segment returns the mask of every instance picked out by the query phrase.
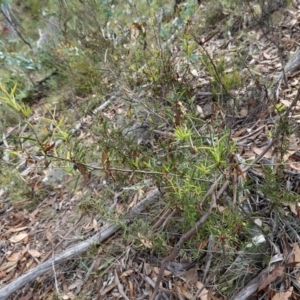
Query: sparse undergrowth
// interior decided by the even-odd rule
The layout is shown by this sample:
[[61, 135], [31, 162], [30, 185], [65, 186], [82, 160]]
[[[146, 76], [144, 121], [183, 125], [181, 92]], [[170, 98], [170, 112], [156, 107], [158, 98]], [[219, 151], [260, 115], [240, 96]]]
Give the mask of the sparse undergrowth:
[[[188, 232], [205, 212], [210, 211], [209, 218], [184, 245], [175, 260], [179, 262], [198, 262], [196, 283], [203, 283], [208, 291], [218, 299], [229, 299], [261, 270], [269, 265], [277, 250], [274, 245], [280, 240], [295, 245], [295, 233], [287, 232], [280, 236], [280, 225], [295, 221], [283, 208], [288, 208], [297, 215], [296, 208], [298, 189], [290, 178], [297, 175], [284, 166], [294, 151], [297, 135], [293, 133], [297, 124], [288, 118], [287, 107], [278, 105], [268, 89], [272, 82], [265, 82], [265, 72], [251, 66], [259, 53], [258, 48], [251, 49], [251, 31], [263, 32], [262, 38], [266, 37], [263, 28], [276, 29], [271, 22], [262, 25], [251, 1], [208, 1], [199, 8], [196, 1], [182, 2], [174, 15], [167, 13], [173, 3], [169, 0], [163, 7], [159, 1], [98, 1], [70, 1], [66, 3], [53, 0], [43, 7], [36, 4], [30, 9], [23, 3], [24, 26], [33, 15], [44, 33], [37, 46], [29, 37], [36, 37], [35, 28], [28, 27], [28, 32], [21, 34], [30, 42], [31, 48], [18, 36], [2, 36], [6, 43], [0, 45], [5, 71], [1, 78], [1, 117], [0, 127], [3, 131], [0, 190], [3, 201], [0, 212], [21, 211], [26, 213], [38, 211], [44, 199], [54, 198], [67, 203], [74, 214], [69, 221], [75, 228], [76, 218], [92, 217], [93, 221], [85, 226], [84, 230], [98, 230], [101, 223], [107, 221], [123, 225], [123, 234], [101, 247], [92, 247], [87, 255], [64, 266], [67, 280], [71, 281], [72, 270], [88, 272], [81, 290], [75, 291], [78, 299], [95, 299], [100, 282], [95, 279], [100, 276], [109, 280], [111, 269], [121, 272], [119, 258], [130, 248], [138, 262], [143, 259], [148, 264], [151, 256], [161, 259], [169, 254], [184, 233]], [[154, 185], [162, 191], [160, 199], [129, 225], [123, 221], [124, 214], [137, 204]], [[251, 163], [273, 139], [274, 143], [259, 166]], [[269, 16], [281, 9], [266, 1], [260, 9]], [[105, 258], [91, 274], [89, 265], [99, 255]], [[174, 291], [183, 296], [184, 284], [174, 279]], [[269, 287], [279, 291], [279, 286], [270, 282], [258, 292], [267, 292]], [[60, 297], [65, 294], [60, 283], [55, 296]], [[48, 221], [54, 212], [44, 211], [43, 219]], [[236, 15], [237, 8], [249, 18], [241, 21], [242, 15]], [[40, 295], [46, 291], [39, 285]], [[108, 106], [95, 111], [106, 102]], [[241, 41], [234, 35], [240, 33]], [[225, 37], [231, 31], [233, 36]], [[266, 52], [264, 58], [271, 56]]]

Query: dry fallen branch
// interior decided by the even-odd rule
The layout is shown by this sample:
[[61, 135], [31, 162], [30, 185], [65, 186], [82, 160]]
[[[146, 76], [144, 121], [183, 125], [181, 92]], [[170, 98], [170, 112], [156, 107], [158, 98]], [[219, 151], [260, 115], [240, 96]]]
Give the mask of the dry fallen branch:
[[109, 105], [115, 100], [117, 96], [116, 95], [112, 95], [108, 100], [103, 103], [98, 107], [92, 111], [93, 112], [85, 117], [81, 118], [79, 122], [75, 125], [74, 129], [71, 130], [72, 133], [74, 133], [80, 129], [83, 124], [92, 119], [94, 115], [96, 115], [101, 111], [107, 107]]
[[204, 224], [208, 218], [210, 214], [210, 212], [209, 211], [204, 214], [192, 228], [184, 234], [182, 235], [179, 241], [174, 248], [170, 255], [169, 255], [162, 260], [160, 270], [156, 280], [155, 287], [154, 291], [152, 295], [151, 300], [155, 300], [158, 292], [160, 283], [162, 279], [164, 271], [166, 266], [171, 260], [176, 258], [181, 248], [186, 241]]
[[[67, 260], [79, 255], [88, 249], [92, 244], [96, 244], [102, 242], [119, 230], [122, 227], [119, 225], [111, 225], [103, 231], [97, 233], [93, 236], [87, 240], [68, 249], [62, 253], [51, 259], [39, 265], [35, 268], [29, 271], [23, 275], [0, 290], [0, 300], [5, 300], [13, 293], [28, 283], [34, 280], [38, 277], [51, 270], [53, 267], [63, 263]], [[133, 220], [137, 213], [139, 213], [143, 210], [145, 206], [153, 202], [160, 194], [159, 190], [156, 188], [148, 194], [147, 197], [142, 200], [133, 208], [129, 214], [125, 215], [124, 220], [128, 223]]]
[[[183, 234], [171, 253], [166, 257], [162, 260], [160, 270], [156, 280], [155, 287], [152, 295], [151, 300], [155, 300], [157, 294], [159, 290], [160, 283], [162, 279], [164, 271], [168, 263], [170, 263], [172, 259], [175, 259], [184, 243], [189, 239], [190, 239], [193, 234], [205, 223], [210, 215], [211, 211], [211, 209], [205, 213], [197, 222], [192, 228]], [[221, 181], [223, 177], [221, 174], [210, 188], [206, 194], [202, 199], [202, 202], [214, 193], [214, 192], [217, 188], [218, 185]], [[228, 179], [222, 186], [219, 192], [220, 194], [220, 191], [224, 191], [227, 187], [229, 183]]]
[[282, 79], [287, 75], [296, 72], [300, 67], [300, 49], [298, 49], [294, 55], [292, 57], [287, 63], [282, 72], [280, 73], [276, 82], [277, 82], [277, 86], [275, 94], [276, 95], [276, 99], [278, 99], [279, 94], [279, 90], [281, 86]]
[[263, 277], [267, 275], [270, 269], [268, 267], [262, 271], [254, 278], [246, 284], [247, 285], [232, 297], [232, 300], [245, 300], [247, 299], [257, 291], [261, 281]]

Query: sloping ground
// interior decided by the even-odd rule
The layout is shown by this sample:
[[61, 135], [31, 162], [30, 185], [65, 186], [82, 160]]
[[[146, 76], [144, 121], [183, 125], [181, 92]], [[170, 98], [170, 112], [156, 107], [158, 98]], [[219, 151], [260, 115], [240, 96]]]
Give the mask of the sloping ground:
[[[239, 16], [224, 15], [221, 21], [200, 36], [196, 35], [197, 14], [186, 29], [199, 43], [191, 54], [208, 57], [207, 68], [188, 59], [185, 50], [174, 41], [172, 56], [172, 76], [175, 81], [189, 87], [193, 103], [178, 101], [168, 116], [168, 103], [164, 103], [157, 109], [148, 102], [156, 97], [151, 82], [132, 88], [120, 83], [115, 83], [115, 91], [88, 117], [77, 123], [81, 108], [87, 99], [77, 96], [71, 115], [76, 116], [67, 129], [75, 135], [79, 155], [98, 144], [107, 144], [109, 139], [116, 140], [112, 147], [122, 152], [136, 162], [127, 168], [121, 167], [122, 162], [112, 158], [112, 150], [103, 151], [95, 148], [92, 156], [81, 160], [71, 156], [57, 157], [57, 144], [43, 144], [46, 159], [31, 148], [18, 157], [18, 166], [23, 182], [14, 183], [18, 188], [24, 184], [29, 187], [21, 209], [1, 189], [1, 259], [0, 276], [1, 280], [0, 299], [6, 299], [4, 291], [15, 290], [17, 280], [22, 283], [22, 275], [32, 270], [31, 282], [18, 289], [10, 299], [171, 299], [298, 299], [300, 291], [299, 275], [300, 243], [298, 219], [299, 167], [298, 103], [299, 98], [297, 70], [298, 60], [292, 59], [292, 67], [285, 68], [287, 79], [278, 90], [277, 82], [281, 77], [280, 72], [289, 61], [285, 54], [296, 50], [299, 33], [299, 5], [281, 11], [279, 23], [269, 27], [255, 19], [244, 29]], [[191, 223], [184, 214], [184, 202], [170, 200], [170, 185], [185, 178], [184, 159], [176, 172], [147, 166], [145, 162], [162, 164], [165, 152], [173, 159], [179, 159], [174, 155], [186, 148], [194, 165], [208, 158], [200, 153], [212, 147], [216, 150], [223, 146], [222, 134], [229, 128], [229, 137], [224, 143], [237, 143], [234, 152], [225, 152], [227, 165], [223, 165], [222, 156], [217, 167], [220, 173], [207, 172], [206, 178], [198, 178], [194, 183], [205, 181], [209, 188], [201, 192], [189, 213], [198, 212]], [[218, 97], [221, 91], [215, 89], [217, 61], [224, 57], [229, 67], [222, 73], [231, 74], [237, 69], [242, 79], [242, 84], [227, 91], [224, 84], [222, 103]], [[180, 134], [176, 130], [190, 113], [197, 118], [191, 120], [198, 138], [207, 140], [199, 148], [175, 142]], [[63, 113], [36, 102], [32, 107], [31, 124], [39, 124], [39, 120], [53, 116], [58, 124]], [[199, 231], [210, 219], [217, 230], [203, 233]], [[222, 30], [228, 19], [234, 21], [231, 34]], [[28, 128], [28, 124], [14, 129], [13, 135], [22, 135]], [[106, 124], [103, 119], [110, 124], [101, 134], [94, 124]], [[232, 219], [232, 226], [227, 233], [219, 229], [228, 226], [227, 213]], [[3, 143], [13, 150], [8, 136]], [[56, 124], [52, 123], [53, 132], [61, 128]], [[146, 157], [143, 169], [138, 160]], [[231, 216], [228, 211], [236, 207], [236, 214]], [[167, 91], [161, 98], [161, 102], [168, 98]], [[127, 150], [126, 142], [136, 146]], [[159, 290], [155, 282], [163, 284]], [[148, 201], [139, 208], [144, 198]], [[32, 198], [39, 202], [32, 205]], [[40, 265], [41, 273], [35, 272]]]

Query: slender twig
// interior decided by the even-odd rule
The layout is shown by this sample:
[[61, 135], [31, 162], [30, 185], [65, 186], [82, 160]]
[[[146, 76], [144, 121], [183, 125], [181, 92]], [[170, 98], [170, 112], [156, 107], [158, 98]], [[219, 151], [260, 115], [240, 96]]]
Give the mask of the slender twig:
[[256, 292], [263, 277], [270, 272], [270, 266], [269, 266], [263, 270], [254, 278], [250, 281], [239, 291], [230, 299], [232, 300], [245, 300], [247, 299]]
[[[154, 288], [155, 286], [155, 282], [149, 277], [143, 274], [140, 274], [143, 279], [150, 285]], [[169, 290], [165, 288], [161, 288], [162, 291], [168, 294], [172, 294], [175, 293], [171, 290]]]
[[191, 237], [207, 220], [210, 215], [210, 211], [209, 211], [205, 213], [191, 229], [182, 235], [179, 241], [175, 246], [173, 250], [170, 255], [169, 255], [162, 260], [160, 270], [156, 280], [155, 287], [152, 295], [151, 300], [155, 300], [158, 292], [160, 283], [162, 279], [164, 271], [166, 266], [171, 260], [176, 258], [181, 248], [186, 241], [191, 238]]
[[158, 230], [160, 228], [167, 218], [172, 212], [170, 208], [167, 208], [162, 214], [159, 218], [157, 222], [152, 226], [153, 230]]
[[298, 233], [297, 232], [286, 219], [285, 217], [284, 222], [284, 223], [288, 228], [288, 229], [292, 231], [295, 236], [295, 238], [297, 239], [299, 246], [300, 244], [300, 237]]
[[204, 271], [204, 273], [202, 279], [202, 283], [205, 284], [207, 277], [208, 272], [210, 268], [212, 257], [212, 251], [215, 244], [214, 236], [211, 234], [209, 238], [207, 261]]
[[[250, 168], [262, 159], [267, 151], [273, 146], [278, 139], [279, 137], [280, 132], [277, 126], [277, 130], [275, 132], [274, 137], [265, 148], [252, 162], [252, 163], [247, 166], [241, 171], [246, 172], [250, 169]], [[296, 97], [294, 99], [291, 104], [286, 110], [284, 114], [285, 117], [288, 117], [293, 108], [294, 108], [300, 99], [300, 88], [299, 86]]]
[[[155, 171], [151, 171], [136, 169], [129, 169], [113, 168], [109, 168], [106, 170], [113, 171], [127, 173], [136, 173], [143, 174], [160, 175], [164, 176], [168, 175], [173, 176], [182, 176], [181, 174], [169, 173]], [[91, 165], [80, 162], [76, 162], [76, 163], [80, 163], [81, 165], [86, 167], [90, 170], [100, 170], [102, 171], [106, 169], [103, 167], [91, 166]], [[65, 158], [59, 157], [49, 154], [47, 154], [47, 157], [56, 159], [60, 161], [66, 161], [72, 163], [74, 163], [74, 160]], [[212, 183], [212, 180], [208, 180], [201, 178], [190, 178], [197, 181], [207, 182], [208, 183]]]
[[207, 56], [214, 70], [215, 75], [217, 80], [221, 85], [226, 95], [228, 95], [232, 100], [236, 101], [236, 98], [231, 95], [225, 86], [219, 75], [219, 71], [218, 73], [217, 68], [213, 60], [208, 52], [205, 48], [204, 45], [206, 41], [204, 43], [200, 41], [194, 36], [192, 34], [193, 39], [198, 43]]
[[118, 276], [116, 269], [114, 270], [115, 282], [116, 284], [120, 293], [123, 297], [123, 299], [128, 300], [130, 299], [126, 296], [126, 295], [123, 288], [123, 285], [121, 284], [119, 279]]
[[25, 39], [13, 23], [14, 22], [11, 22], [10, 18], [6, 15], [2, 8], [1, 7], [1, 11], [6, 20], [13, 28], [18, 35], [24, 43], [30, 47], [31, 50], [32, 48], [32, 47], [30, 43], [25, 40]]
[[287, 117], [288, 117], [293, 108], [296, 106], [300, 98], [300, 86], [299, 86], [296, 97], [294, 99], [290, 106], [287, 108], [284, 115]]
[[53, 261], [52, 263], [52, 268], [54, 276], [55, 287], [57, 294], [59, 294], [59, 290], [58, 285], [57, 277], [55, 269], [55, 265]]

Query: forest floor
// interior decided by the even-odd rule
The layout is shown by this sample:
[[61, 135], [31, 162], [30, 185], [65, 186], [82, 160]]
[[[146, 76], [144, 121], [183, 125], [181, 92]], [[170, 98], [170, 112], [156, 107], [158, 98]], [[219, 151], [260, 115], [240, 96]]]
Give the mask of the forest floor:
[[[294, 3], [290, 6], [276, 8], [258, 19], [250, 8], [245, 16], [227, 12], [198, 35], [196, 23], [202, 18], [197, 12], [187, 23], [183, 33], [170, 42], [170, 56], [166, 64], [173, 67], [156, 73], [149, 62], [145, 69], [133, 70], [129, 81], [125, 83], [117, 73], [112, 64], [100, 66], [106, 69], [100, 79], [89, 77], [89, 82], [99, 80], [107, 89], [104, 98], [100, 91], [74, 91], [70, 81], [64, 81], [54, 75], [48, 90], [27, 96], [26, 102], [32, 113], [16, 126], [6, 126], [1, 143], [3, 171], [1, 175], [0, 200], [0, 299], [199, 299], [203, 300], [240, 299], [300, 299], [300, 248], [299, 203], [300, 137], [299, 133], [300, 103], [299, 72], [300, 4]], [[130, 27], [131, 43], [135, 44], [144, 33], [144, 23], [133, 22]], [[182, 41], [190, 28], [189, 38], [194, 39], [192, 51]], [[63, 93], [64, 109], [60, 109], [58, 93]], [[124, 56], [113, 53], [116, 66]], [[64, 48], [57, 54], [61, 64]], [[177, 91], [173, 100], [170, 85]], [[152, 47], [144, 41], [139, 47]], [[205, 10], [205, 4], [200, 4], [199, 10]], [[196, 57], [205, 57], [199, 64]], [[78, 67], [76, 60], [69, 64]], [[86, 70], [81, 65], [83, 78]]]

